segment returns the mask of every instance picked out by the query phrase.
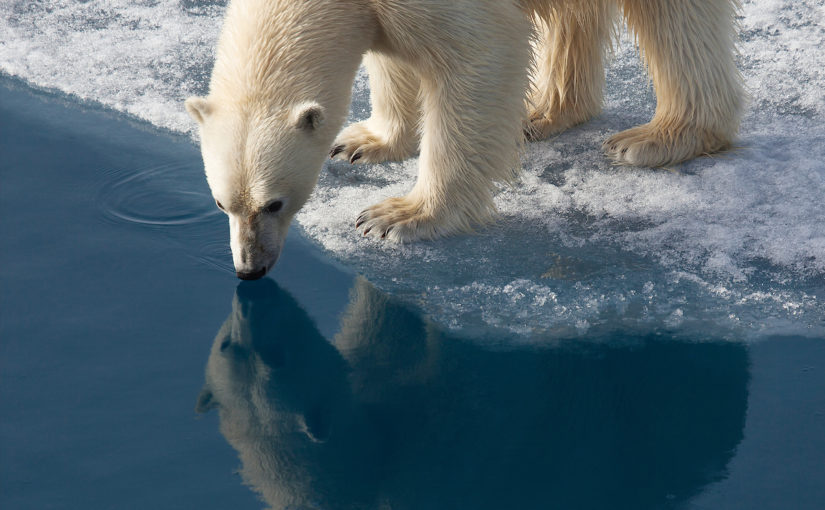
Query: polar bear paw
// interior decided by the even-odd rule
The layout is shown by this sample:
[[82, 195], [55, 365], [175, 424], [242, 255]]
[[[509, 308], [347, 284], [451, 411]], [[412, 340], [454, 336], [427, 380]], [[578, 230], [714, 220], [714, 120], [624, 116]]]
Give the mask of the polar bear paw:
[[461, 229], [452, 227], [445, 219], [425, 211], [423, 204], [416, 200], [408, 197], [394, 197], [385, 200], [362, 211], [356, 221], [355, 226], [364, 236], [368, 235], [401, 243], [432, 239], [455, 233]]
[[366, 121], [354, 124], [343, 130], [333, 144], [329, 154], [331, 159], [344, 159], [353, 164], [357, 162], [362, 163], [379, 163], [387, 161], [399, 161], [412, 156], [413, 150], [410, 143], [399, 136], [392, 138], [377, 134], [371, 129]]
[[711, 154], [730, 147], [730, 142], [727, 138], [702, 129], [693, 128], [663, 129], [653, 123], [649, 123], [616, 134], [605, 141], [603, 147], [604, 153], [617, 164], [648, 167], [659, 167], [679, 163], [698, 156]]
[[585, 121], [587, 119], [578, 119], [559, 116], [550, 116], [535, 112], [529, 116], [523, 127], [524, 136], [527, 141], [540, 141]]

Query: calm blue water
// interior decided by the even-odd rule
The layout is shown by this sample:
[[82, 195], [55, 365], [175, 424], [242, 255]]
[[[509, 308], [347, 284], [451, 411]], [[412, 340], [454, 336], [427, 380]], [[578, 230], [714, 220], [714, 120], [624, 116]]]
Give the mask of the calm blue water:
[[409, 307], [328, 258], [299, 235], [292, 235], [277, 267], [265, 281], [238, 283], [231, 271], [226, 220], [212, 206], [197, 149], [189, 142], [108, 113], [76, 106], [3, 78], [0, 87], [0, 503], [4, 509], [92, 508], [489, 509], [824, 508], [825, 492], [825, 338], [776, 337], [750, 344], [681, 333], [678, 341], [662, 331], [629, 334], [619, 330], [590, 337], [531, 344], [453, 336]]

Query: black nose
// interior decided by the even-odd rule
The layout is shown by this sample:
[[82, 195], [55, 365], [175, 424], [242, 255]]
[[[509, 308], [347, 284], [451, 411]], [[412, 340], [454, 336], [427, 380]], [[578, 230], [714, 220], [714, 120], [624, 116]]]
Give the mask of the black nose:
[[237, 277], [242, 280], [255, 280], [259, 279], [265, 275], [267, 271], [265, 266], [256, 270], [251, 271], [247, 272], [239, 271], [236, 272]]

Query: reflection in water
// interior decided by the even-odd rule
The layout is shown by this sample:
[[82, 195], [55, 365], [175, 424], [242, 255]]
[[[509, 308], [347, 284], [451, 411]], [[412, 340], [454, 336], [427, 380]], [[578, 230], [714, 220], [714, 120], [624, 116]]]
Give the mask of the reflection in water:
[[274, 508], [368, 509], [545, 508], [643, 509], [678, 506], [708, 483], [724, 476], [725, 467], [742, 437], [747, 397], [748, 357], [745, 346], [732, 343], [682, 343], [660, 338], [615, 337], [583, 346], [572, 342], [554, 348], [529, 346], [493, 351], [439, 331], [359, 278], [338, 335], [332, 344], [322, 337], [299, 304], [271, 280], [239, 284], [231, 313], [215, 339], [206, 370], [206, 385], [198, 400], [198, 412], [219, 408], [221, 432], [241, 456], [243, 479]]

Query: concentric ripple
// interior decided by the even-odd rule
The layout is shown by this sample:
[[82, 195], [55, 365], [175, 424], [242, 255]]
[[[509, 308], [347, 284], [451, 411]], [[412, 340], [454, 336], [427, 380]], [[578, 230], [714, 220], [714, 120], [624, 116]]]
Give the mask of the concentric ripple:
[[235, 273], [229, 241], [228, 234], [225, 236], [221, 235], [220, 239], [213, 235], [208, 239], [200, 239], [200, 243], [196, 243], [192, 256], [197, 261], [201, 264], [217, 270], [223, 273], [234, 275]]
[[160, 165], [127, 171], [108, 172], [98, 194], [97, 204], [106, 221], [154, 229], [163, 235], [165, 231], [173, 242], [184, 245], [186, 250], [198, 263], [227, 274], [234, 274], [226, 220], [216, 207], [200, 172], [195, 170], [191, 163], [171, 162]]
[[113, 221], [158, 227], [165, 227], [189, 225], [202, 222], [218, 216], [219, 212], [214, 206], [212, 198], [200, 182], [196, 183], [184, 170], [187, 166], [179, 163], [170, 163], [159, 166], [141, 169], [104, 185], [98, 197], [98, 204], [105, 217]]

